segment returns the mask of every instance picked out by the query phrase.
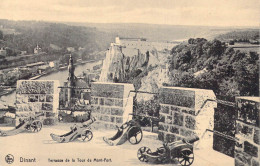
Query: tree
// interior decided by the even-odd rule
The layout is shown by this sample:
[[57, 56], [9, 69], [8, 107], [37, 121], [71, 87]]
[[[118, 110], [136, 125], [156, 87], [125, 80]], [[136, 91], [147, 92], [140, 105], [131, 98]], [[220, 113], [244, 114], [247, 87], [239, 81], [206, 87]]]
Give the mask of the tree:
[[4, 36], [2, 31], [0, 29], [0, 40], [2, 40]]

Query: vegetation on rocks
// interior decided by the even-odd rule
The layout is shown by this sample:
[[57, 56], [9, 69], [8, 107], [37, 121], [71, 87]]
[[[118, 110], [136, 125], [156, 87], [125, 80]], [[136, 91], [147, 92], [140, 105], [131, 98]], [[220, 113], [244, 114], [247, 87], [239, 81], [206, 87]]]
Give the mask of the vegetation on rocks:
[[259, 80], [259, 55], [255, 52], [244, 53], [238, 50], [236, 51], [232, 48], [228, 48], [225, 44], [218, 40], [208, 41], [205, 39], [190, 39], [188, 44], [184, 44], [178, 45], [172, 49], [170, 61], [170, 76], [171, 81], [170, 86], [176, 86], [196, 88], [211, 89], [218, 95], [229, 96], [259, 96], [259, 86], [258, 88]]

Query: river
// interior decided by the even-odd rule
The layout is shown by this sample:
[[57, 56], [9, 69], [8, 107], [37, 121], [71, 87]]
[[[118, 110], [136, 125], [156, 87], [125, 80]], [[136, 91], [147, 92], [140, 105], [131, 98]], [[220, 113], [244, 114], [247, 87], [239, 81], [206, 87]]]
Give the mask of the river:
[[[59, 80], [61, 86], [62, 84], [63, 86], [63, 82], [67, 80], [68, 74], [68, 70], [60, 70], [62, 71], [55, 72], [48, 75], [45, 75], [37, 79], [38, 80]], [[87, 70], [88, 69], [92, 70], [94, 66], [99, 64], [103, 61], [98, 61], [96, 62], [91, 62], [80, 65], [75, 66], [75, 72], [74, 72], [76, 76], [82, 74], [82, 72]], [[7, 105], [9, 105], [14, 106], [15, 104], [16, 91], [13, 92], [7, 95], [3, 96], [0, 97], [0, 104]]]

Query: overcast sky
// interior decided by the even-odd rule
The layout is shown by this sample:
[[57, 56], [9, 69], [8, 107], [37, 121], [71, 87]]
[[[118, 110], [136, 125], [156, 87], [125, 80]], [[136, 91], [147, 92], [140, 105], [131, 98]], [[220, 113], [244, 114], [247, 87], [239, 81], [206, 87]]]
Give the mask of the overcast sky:
[[184, 25], [203, 25], [226, 26], [259, 26], [260, 22], [260, 0], [0, 0], [0, 18], [16, 20], [35, 20], [54, 21], [77, 22], [109, 23], [144, 23], [161, 24]]

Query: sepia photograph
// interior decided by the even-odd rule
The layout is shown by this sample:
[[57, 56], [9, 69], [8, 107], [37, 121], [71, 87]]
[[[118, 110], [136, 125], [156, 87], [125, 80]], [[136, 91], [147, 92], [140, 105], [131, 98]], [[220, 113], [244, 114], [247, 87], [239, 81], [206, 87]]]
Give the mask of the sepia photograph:
[[260, 166], [260, 128], [259, 65], [260, 43], [260, 0], [254, 0], [95, 0], [0, 0], [0, 166], [171, 166]]

